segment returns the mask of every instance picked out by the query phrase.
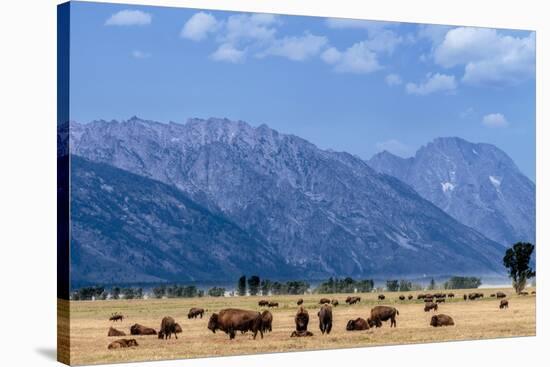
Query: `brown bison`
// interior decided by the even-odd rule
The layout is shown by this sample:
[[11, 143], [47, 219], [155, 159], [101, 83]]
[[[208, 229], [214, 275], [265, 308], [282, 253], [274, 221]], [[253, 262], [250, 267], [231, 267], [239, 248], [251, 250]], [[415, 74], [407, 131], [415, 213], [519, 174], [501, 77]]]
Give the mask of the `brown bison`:
[[120, 321], [122, 322], [124, 317], [125, 316], [121, 315], [123, 314], [113, 313], [109, 319], [109, 321], [115, 321], [113, 322]]
[[245, 310], [228, 308], [230, 309], [224, 309], [217, 313], [212, 314], [208, 323], [208, 328], [214, 333], [219, 329], [229, 335], [230, 339], [234, 339], [237, 331], [245, 332], [249, 330], [253, 331], [253, 338], [256, 339], [257, 332], [260, 332], [261, 337], [263, 338], [262, 322], [262, 315], [258, 312]]
[[356, 318], [358, 319], [348, 321], [346, 328], [347, 331], [364, 330], [370, 329], [367, 321], [362, 318]]
[[436, 298], [436, 303], [445, 303], [445, 299], [443, 298], [438, 298], [437, 300]]
[[304, 302], [302, 298], [301, 298], [297, 300], [297, 305], [299, 306], [303, 304], [303, 302]]
[[412, 300], [413, 298], [412, 294], [411, 296], [410, 294], [408, 297], [408, 300]]
[[137, 324], [132, 325], [130, 329], [131, 335], [157, 335], [157, 333], [154, 329], [135, 323]]
[[508, 300], [501, 300], [500, 303], [499, 308], [501, 309], [508, 308], [509, 304]]
[[120, 339], [110, 343], [108, 346], [108, 349], [113, 349], [126, 348], [131, 347], [138, 346], [136, 339]]
[[499, 298], [505, 298], [506, 296], [506, 294], [500, 291], [496, 293], [496, 297]]
[[531, 293], [532, 295], [536, 295], [536, 291], [532, 291]]
[[385, 298], [386, 297], [382, 294], [381, 294], [379, 295], [378, 296], [378, 300], [384, 300]]
[[529, 293], [525, 291], [521, 291], [520, 293], [519, 291], [519, 295], [524, 296], [528, 295]]
[[426, 295], [424, 294], [418, 294], [417, 297], [418, 300], [423, 299], [427, 298], [426, 297]]
[[339, 303], [337, 299], [333, 299], [331, 302], [332, 305], [334, 306], [338, 306]]
[[269, 302], [268, 305], [269, 308], [272, 308], [279, 307], [279, 306], [278, 302]]
[[454, 298], [455, 296], [455, 294], [453, 293], [448, 293], [447, 296], [449, 298]]
[[347, 303], [350, 305], [352, 305], [361, 301], [361, 297], [353, 296], [348, 296], [345, 301]]
[[496, 297], [496, 294], [490, 294], [491, 299], [492, 298]]
[[171, 339], [171, 335], [174, 334], [175, 338], [177, 339], [176, 327], [176, 323], [174, 319], [169, 316], [167, 316], [162, 319], [160, 329], [158, 334], [158, 338], [161, 339]]
[[319, 327], [323, 335], [324, 334], [330, 334], [330, 332], [332, 328], [332, 308], [331, 306], [327, 304], [323, 304], [320, 309], [318, 313], [319, 321]]
[[301, 306], [298, 310], [296, 316], [295, 314], [295, 319], [296, 331], [300, 332], [307, 331], [307, 329], [309, 321], [309, 315], [307, 311]]
[[117, 336], [126, 336], [126, 334], [122, 331], [120, 331], [112, 327], [110, 327], [108, 332], [108, 336], [110, 337]]
[[376, 306], [371, 310], [371, 314], [370, 319], [369, 317], [367, 321], [370, 327], [375, 326], [378, 328], [382, 326], [382, 321], [391, 320], [390, 327], [396, 327], [396, 315], [399, 315], [399, 311], [396, 308], [387, 306]]
[[464, 300], [466, 301], [468, 299], [466, 294], [464, 294], [463, 297]]
[[182, 333], [182, 329], [180, 325], [181, 324], [176, 323], [175, 326], [175, 334], [180, 333]]
[[269, 301], [265, 300], [260, 300], [258, 303], [259, 306], [262, 307], [267, 306], [269, 305]]
[[313, 333], [309, 331], [305, 330], [306, 331], [293, 331], [290, 336], [291, 337], [308, 337], [313, 336]]
[[266, 310], [265, 310], [261, 313], [262, 321], [262, 330], [264, 333], [268, 331], [271, 332], [272, 330], [272, 326], [273, 316], [270, 311]]
[[432, 316], [431, 320], [430, 325], [434, 327], [449, 326], [455, 325], [453, 320], [450, 316], [443, 314], [438, 314], [440, 315], [436, 315]]
[[405, 300], [405, 296], [404, 295], [400, 295], [399, 298], [399, 300], [404, 301]]
[[319, 304], [328, 304], [332, 301], [330, 299], [326, 298], [321, 298], [319, 302]]
[[204, 313], [204, 309], [202, 308], [196, 308], [194, 307], [190, 309], [188, 313], [188, 319], [200, 317], [202, 319]]
[[427, 312], [429, 312], [431, 310], [437, 311], [438, 310], [438, 306], [437, 303], [433, 303], [434, 302], [430, 303], [426, 303], [424, 307], [424, 311]]

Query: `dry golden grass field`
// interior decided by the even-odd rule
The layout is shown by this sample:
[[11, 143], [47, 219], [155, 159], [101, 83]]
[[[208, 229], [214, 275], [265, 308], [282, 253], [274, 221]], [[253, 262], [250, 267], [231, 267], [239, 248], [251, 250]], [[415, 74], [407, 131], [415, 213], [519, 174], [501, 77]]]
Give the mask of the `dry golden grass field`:
[[[428, 326], [433, 312], [423, 312], [423, 300], [415, 300], [418, 292], [386, 293], [386, 301], [377, 301], [377, 293], [359, 294], [362, 298], [361, 303], [350, 306], [344, 303], [347, 294], [294, 296], [197, 298], [190, 299], [78, 301], [70, 301], [71, 315], [70, 327], [71, 341], [70, 357], [72, 364], [90, 364], [230, 355], [357, 347], [397, 344], [435, 342], [536, 335], [535, 295], [531, 295], [532, 289], [527, 289], [529, 296], [518, 296], [510, 289], [481, 289], [486, 298], [473, 301], [463, 301], [462, 295], [470, 290], [453, 291], [458, 297], [440, 305], [438, 313], [444, 313], [454, 318], [455, 326], [438, 328]], [[208, 319], [212, 313], [228, 307], [259, 310], [258, 301], [263, 298], [279, 302], [280, 308], [270, 309], [273, 314], [273, 331], [253, 341], [251, 333], [237, 334], [235, 340], [229, 340], [229, 336], [220, 331], [213, 333], [207, 329]], [[136, 322], [158, 330], [163, 316], [173, 316], [183, 329], [183, 333], [178, 335], [178, 339], [160, 340], [155, 336], [130, 336], [138, 340], [139, 346], [120, 350], [108, 350], [107, 345], [118, 337], [107, 337], [108, 327], [113, 326], [129, 334], [129, 327]], [[372, 307], [379, 304], [395, 306], [399, 311], [396, 328], [390, 328], [387, 321], [382, 328], [350, 332], [345, 329], [348, 319], [367, 318]], [[319, 332], [317, 314], [320, 297], [335, 298], [341, 303], [333, 309], [333, 328], [330, 335], [323, 335]], [[300, 297], [304, 299], [304, 305], [310, 313], [309, 329], [315, 336], [307, 338], [289, 338], [294, 328], [294, 316], [297, 310], [296, 301]], [[499, 290], [506, 292], [511, 306], [503, 311], [498, 308], [500, 301], [488, 295]], [[205, 308], [207, 312], [203, 319], [187, 319], [187, 311], [194, 306]], [[114, 311], [125, 315], [123, 322], [111, 322], [107, 319]], [[412, 301], [397, 299], [400, 294], [416, 296]]]

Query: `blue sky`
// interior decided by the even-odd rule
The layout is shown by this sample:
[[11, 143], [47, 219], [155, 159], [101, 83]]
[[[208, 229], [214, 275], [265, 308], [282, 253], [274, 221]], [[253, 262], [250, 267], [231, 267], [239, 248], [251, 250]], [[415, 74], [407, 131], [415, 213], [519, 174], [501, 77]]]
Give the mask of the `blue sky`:
[[509, 154], [527, 176], [535, 180], [535, 38], [534, 32], [354, 20], [223, 12], [207, 10], [72, 2], [71, 16], [71, 120], [86, 122], [98, 119], [127, 119], [133, 116], [164, 122], [184, 122], [191, 117], [222, 117], [245, 121], [254, 126], [264, 123], [281, 132], [298, 135], [323, 148], [346, 151], [367, 159], [377, 152], [385, 149], [402, 156], [410, 156], [421, 146], [439, 136], [458, 136], [474, 142], [486, 142], [494, 144]]

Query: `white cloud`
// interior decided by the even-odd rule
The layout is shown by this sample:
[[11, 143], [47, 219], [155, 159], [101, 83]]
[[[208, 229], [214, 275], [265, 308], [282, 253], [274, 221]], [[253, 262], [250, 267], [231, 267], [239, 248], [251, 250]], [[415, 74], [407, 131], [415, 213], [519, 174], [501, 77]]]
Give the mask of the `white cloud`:
[[363, 29], [368, 31], [372, 33], [375, 33], [381, 30], [397, 25], [398, 23], [393, 22], [379, 21], [363, 20], [355, 19], [333, 18], [326, 18], [326, 24], [329, 28], [334, 29]]
[[387, 151], [402, 157], [407, 157], [413, 154], [412, 148], [396, 139], [391, 139], [386, 141], [376, 143], [376, 148], [378, 152], [383, 151]]
[[279, 19], [277, 16], [269, 14], [254, 14], [250, 15], [246, 14], [231, 15], [227, 20], [223, 31], [220, 37], [224, 42], [237, 43], [244, 41], [265, 41], [273, 39], [276, 33], [276, 29], [274, 26], [279, 23]]
[[389, 54], [393, 52], [397, 45], [403, 42], [402, 37], [398, 36], [395, 32], [387, 30], [382, 30], [375, 34], [371, 34], [368, 40], [365, 41], [370, 49], [376, 52], [385, 52]]
[[105, 25], [110, 26], [123, 26], [142, 25], [146, 25], [150, 24], [152, 20], [152, 16], [148, 13], [138, 10], [123, 10], [114, 14], [106, 20]]
[[210, 58], [216, 61], [223, 61], [233, 63], [239, 63], [244, 61], [246, 55], [246, 51], [235, 48], [232, 44], [228, 43], [223, 43], [225, 44], [220, 45], [216, 51], [210, 55]]
[[450, 68], [458, 66], [464, 66], [463, 82], [476, 85], [487, 84], [516, 83], [534, 76], [535, 70], [535, 35], [532, 31], [527, 37], [517, 37], [502, 34], [493, 29], [465, 27], [460, 27], [449, 30], [442, 41], [435, 47], [433, 55], [435, 63], [445, 68]]
[[302, 36], [294, 36], [286, 37], [274, 41], [272, 45], [264, 51], [258, 54], [259, 57], [263, 57], [269, 55], [284, 57], [294, 61], [303, 61], [319, 54], [322, 49], [328, 42], [327, 37], [313, 35], [309, 33], [306, 33]]
[[492, 114], [485, 115], [482, 120], [482, 122], [485, 126], [490, 127], [496, 128], [501, 127], [505, 127], [509, 124], [507, 120], [503, 114], [499, 113], [490, 113]]
[[184, 25], [180, 33], [180, 37], [195, 41], [201, 41], [207, 38], [208, 34], [215, 32], [220, 26], [220, 24], [212, 14], [203, 12], [200, 12], [193, 15]]
[[402, 80], [400, 76], [397, 74], [389, 74], [385, 77], [385, 81], [388, 86], [394, 86], [402, 84]]
[[151, 57], [151, 54], [149, 53], [138, 50], [134, 50], [133, 52], [132, 50], [132, 55], [134, 58], [141, 59], [147, 58]]
[[322, 60], [329, 64], [334, 65], [334, 70], [338, 72], [361, 73], [370, 73], [381, 69], [376, 53], [369, 48], [368, 43], [363, 41], [353, 45], [344, 51], [340, 51], [333, 47], [326, 50], [321, 56]]
[[437, 73], [433, 74], [429, 73], [426, 78], [424, 82], [416, 84], [417, 83], [407, 83], [406, 87], [406, 91], [408, 94], [421, 95], [426, 95], [437, 92], [452, 92], [456, 89], [457, 85], [454, 75], [448, 75]]

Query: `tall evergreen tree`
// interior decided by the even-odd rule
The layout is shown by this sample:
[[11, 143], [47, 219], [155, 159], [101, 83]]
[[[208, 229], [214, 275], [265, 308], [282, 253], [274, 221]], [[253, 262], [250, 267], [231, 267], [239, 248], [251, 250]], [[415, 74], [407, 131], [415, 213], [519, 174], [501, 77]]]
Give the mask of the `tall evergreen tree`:
[[531, 243], [519, 242], [507, 250], [503, 259], [504, 266], [508, 269], [509, 275], [512, 280], [514, 288], [517, 294], [522, 291], [525, 287], [527, 280], [535, 276], [535, 271], [530, 266], [530, 259], [535, 247]]

